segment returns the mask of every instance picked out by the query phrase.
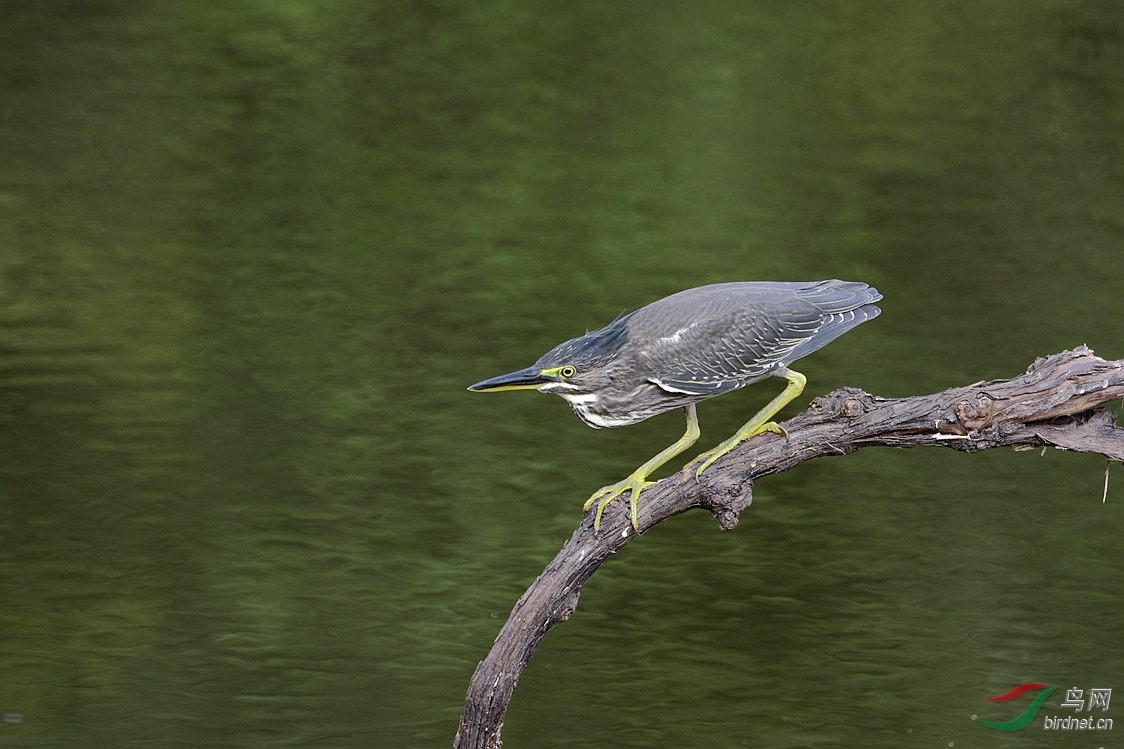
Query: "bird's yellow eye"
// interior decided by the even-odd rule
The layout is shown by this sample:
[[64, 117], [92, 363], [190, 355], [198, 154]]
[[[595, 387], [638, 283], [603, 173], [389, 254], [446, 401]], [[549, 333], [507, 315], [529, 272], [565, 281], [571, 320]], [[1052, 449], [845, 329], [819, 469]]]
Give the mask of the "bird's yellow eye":
[[543, 377], [565, 379], [572, 377], [577, 374], [576, 368], [570, 365], [566, 365], [543, 370], [541, 373]]

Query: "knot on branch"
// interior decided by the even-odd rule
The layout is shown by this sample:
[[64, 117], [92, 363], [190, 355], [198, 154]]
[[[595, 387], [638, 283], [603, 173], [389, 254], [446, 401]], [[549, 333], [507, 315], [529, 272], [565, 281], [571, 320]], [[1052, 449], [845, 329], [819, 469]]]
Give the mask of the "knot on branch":
[[995, 399], [986, 392], [981, 391], [976, 393], [968, 399], [960, 401], [954, 406], [954, 411], [957, 421], [966, 429], [970, 431], [980, 430], [994, 423], [995, 406], [994, 408]]
[[860, 416], [870, 411], [874, 405], [874, 397], [860, 389], [852, 387], [845, 387], [836, 390], [824, 396], [813, 399], [810, 409], [816, 412], [822, 417], [828, 420], [832, 420], [840, 417], [850, 419]]
[[708, 486], [698, 505], [711, 513], [717, 521], [721, 530], [731, 530], [737, 526], [741, 512], [752, 505], [754, 480], [751, 473], [727, 473]]

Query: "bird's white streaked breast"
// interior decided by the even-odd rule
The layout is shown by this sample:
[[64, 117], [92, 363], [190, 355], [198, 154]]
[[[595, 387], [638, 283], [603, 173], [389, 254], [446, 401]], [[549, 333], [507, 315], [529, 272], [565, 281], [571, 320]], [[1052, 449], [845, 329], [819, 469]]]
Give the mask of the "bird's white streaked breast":
[[600, 396], [592, 393], [588, 394], [575, 394], [560, 392], [556, 393], [562, 397], [574, 407], [583, 409], [588, 408], [596, 404], [599, 400]]
[[573, 411], [586, 423], [599, 428], [611, 428], [633, 424], [638, 420], [634, 416], [630, 417], [626, 416], [615, 418], [607, 416], [594, 410], [600, 399], [597, 394], [573, 394], [558, 392], [557, 394], [565, 399], [570, 405]]

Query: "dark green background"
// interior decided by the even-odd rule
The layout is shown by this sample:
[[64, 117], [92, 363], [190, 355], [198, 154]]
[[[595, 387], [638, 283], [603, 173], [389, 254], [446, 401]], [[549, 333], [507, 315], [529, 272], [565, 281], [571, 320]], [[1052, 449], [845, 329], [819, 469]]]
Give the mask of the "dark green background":
[[[590, 431], [557, 399], [534, 394], [468, 395], [465, 385], [531, 363], [549, 347], [674, 290], [716, 281], [842, 278], [869, 282], [884, 292], [883, 315], [803, 362], [809, 390], [785, 415], [843, 384], [894, 397], [1018, 374], [1036, 357], [1086, 342], [1105, 358], [1124, 358], [1124, 8], [1113, 0], [894, 2], [416, 2], [236, 0], [224, 3], [0, 1], [0, 714], [0, 747], [412, 747], [450, 744], [469, 678], [514, 602], [579, 522], [581, 501], [679, 436], [682, 416], [670, 413], [626, 430]], [[1080, 454], [870, 450], [762, 481], [739, 529], [723, 534], [702, 511], [678, 517], [631, 545], [592, 580], [573, 619], [553, 630], [520, 682], [504, 730], [507, 747], [1045, 747], [1114, 745], [1104, 736], [990, 732], [967, 715], [1005, 721], [1023, 708], [984, 700], [1023, 682], [1124, 689], [1120, 468], [1102, 505], [1103, 460]], [[704, 448], [727, 436], [780, 386], [771, 382], [701, 405]]]

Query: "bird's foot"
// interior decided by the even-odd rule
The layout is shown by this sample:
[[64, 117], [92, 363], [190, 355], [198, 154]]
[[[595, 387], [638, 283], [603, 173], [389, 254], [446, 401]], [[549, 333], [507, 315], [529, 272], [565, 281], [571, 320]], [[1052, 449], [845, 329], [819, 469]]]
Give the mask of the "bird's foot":
[[701, 454], [685, 466], [685, 470], [697, 465], [695, 472], [696, 478], [702, 474], [705, 469], [729, 452], [742, 442], [765, 432], [770, 432], [783, 435], [787, 441], [790, 435], [778, 423], [770, 421], [745, 434], [738, 433], [713, 449]]
[[626, 491], [630, 491], [629, 499], [630, 507], [630, 518], [632, 526], [638, 531], [637, 500], [641, 491], [656, 482], [647, 481], [645, 475], [634, 473], [621, 481], [602, 488], [593, 494], [584, 504], [583, 511], [588, 511], [596, 502], [595, 530], [599, 530], [602, 515], [606, 506], [614, 499], [620, 496]]

